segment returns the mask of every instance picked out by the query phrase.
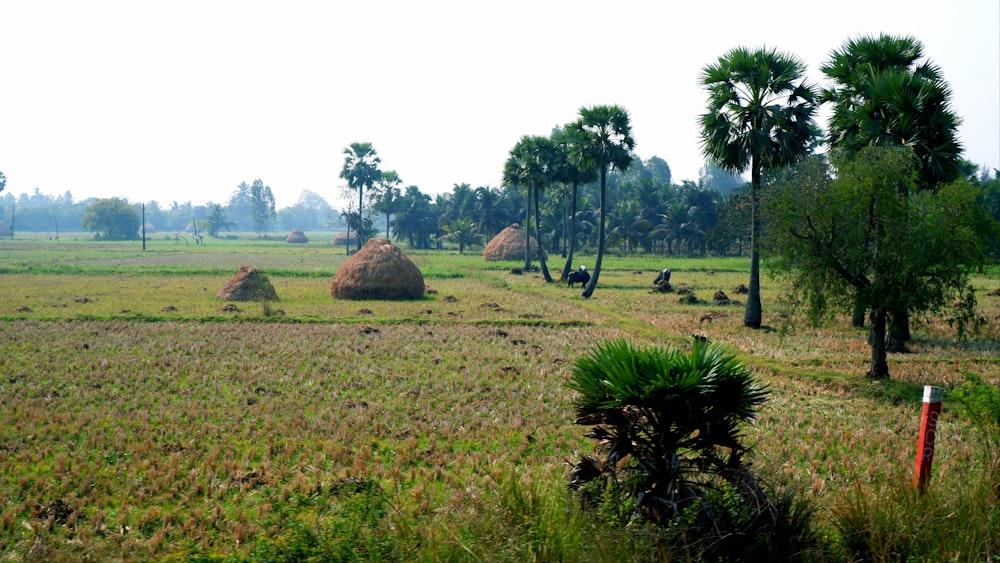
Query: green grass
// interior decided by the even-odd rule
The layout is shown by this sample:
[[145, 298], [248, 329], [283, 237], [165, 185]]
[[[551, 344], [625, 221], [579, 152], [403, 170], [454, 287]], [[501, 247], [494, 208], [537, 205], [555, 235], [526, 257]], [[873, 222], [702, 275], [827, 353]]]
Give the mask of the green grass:
[[[1000, 384], [997, 337], [1000, 297], [980, 297], [988, 325], [974, 341], [958, 341], [937, 318], [916, 318], [914, 353], [890, 356], [891, 383], [865, 382], [868, 351], [864, 333], [850, 328], [844, 319], [813, 329], [783, 300], [784, 289], [772, 279], [763, 279], [764, 331], [744, 329], [740, 305], [680, 305], [676, 295], [650, 292], [653, 272], [670, 266], [674, 284], [688, 284], [703, 301], [746, 282], [747, 260], [609, 256], [592, 300], [561, 284], [545, 284], [539, 274], [511, 275], [512, 263], [484, 263], [476, 253], [407, 252], [425, 274], [430, 294], [414, 302], [334, 301], [328, 283], [345, 254], [327, 245], [215, 240], [201, 247], [156, 240], [144, 254], [131, 244], [0, 240], [0, 508], [0, 555], [13, 560], [278, 560], [293, 553], [346, 560], [501, 561], [546, 560], [581, 561], [661, 560], [665, 548], [650, 531], [612, 529], [582, 512], [566, 491], [566, 461], [593, 448], [573, 421], [567, 381], [572, 363], [602, 339], [622, 337], [660, 346], [687, 347], [693, 334], [704, 335], [745, 360], [773, 393], [746, 438], [757, 450], [752, 465], [770, 487], [795, 491], [816, 507], [816, 529], [824, 544], [811, 560], [877, 559], [894, 550], [922, 560], [985, 559], [984, 542], [997, 543], [996, 507], [967, 491], [988, 466], [979, 446], [982, 431], [954, 404], [945, 402], [931, 487], [938, 531], [958, 537], [954, 541], [912, 540], [917, 525], [900, 521], [922, 501], [909, 496], [922, 385], [956, 386], [971, 372], [993, 386]], [[268, 315], [260, 303], [238, 303], [241, 312], [225, 312], [215, 293], [243, 263], [263, 268], [280, 296]], [[854, 532], [878, 532], [883, 551], [866, 552], [850, 538]], [[974, 280], [986, 292], [1000, 285], [994, 273]], [[548, 265], [557, 276], [563, 261], [553, 258]]]

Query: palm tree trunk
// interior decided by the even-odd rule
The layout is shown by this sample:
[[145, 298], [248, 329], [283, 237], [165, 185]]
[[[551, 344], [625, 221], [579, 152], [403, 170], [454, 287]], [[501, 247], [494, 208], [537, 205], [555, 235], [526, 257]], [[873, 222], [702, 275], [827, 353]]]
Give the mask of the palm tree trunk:
[[890, 378], [887, 362], [886, 332], [887, 318], [887, 311], [879, 306], [872, 308], [870, 315], [871, 324], [870, 343], [872, 355], [871, 358], [871, 369], [866, 376], [871, 379], [886, 379]]
[[571, 208], [569, 234], [568, 249], [568, 255], [560, 280], [566, 281], [572, 268], [573, 259], [576, 237], [576, 223], [577, 201], [577, 183], [573, 181], [571, 201]]
[[542, 238], [540, 228], [539, 195], [540, 188], [536, 185], [534, 189], [534, 206], [535, 224], [536, 238], [538, 242], [539, 250], [539, 259], [544, 279], [548, 283], [552, 283], [552, 278], [546, 264], [545, 255], [545, 250], [542, 244]]
[[524, 228], [525, 236], [525, 258], [524, 269], [526, 273], [531, 270], [530, 248], [530, 227], [531, 205], [531, 190], [530, 186], [526, 188], [526, 211]]
[[356, 232], [358, 243], [357, 250], [360, 251], [362, 246], [362, 243], [360, 230], [363, 224], [363, 186], [359, 186], [359, 209], [358, 218], [359, 224]]
[[748, 297], [745, 308], [744, 326], [751, 328], [761, 328], [762, 308], [760, 296], [760, 256], [759, 252], [760, 224], [760, 196], [761, 168], [759, 157], [755, 155], [752, 158], [751, 205], [751, 264]]
[[582, 295], [585, 298], [590, 298], [596, 286], [601, 269], [606, 243], [606, 231], [605, 227], [606, 219], [606, 182], [607, 166], [602, 166], [600, 172], [600, 192], [599, 203], [600, 207], [599, 214], [598, 250], [593, 273]]

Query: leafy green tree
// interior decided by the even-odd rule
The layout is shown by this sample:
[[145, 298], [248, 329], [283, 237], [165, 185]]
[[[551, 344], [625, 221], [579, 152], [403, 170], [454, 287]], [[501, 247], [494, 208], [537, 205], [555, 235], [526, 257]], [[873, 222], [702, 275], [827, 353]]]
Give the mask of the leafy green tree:
[[491, 239], [510, 223], [511, 212], [509, 203], [500, 190], [486, 186], [481, 186], [475, 189], [475, 202], [473, 206], [473, 218], [482, 234]]
[[[930, 189], [959, 177], [961, 146], [956, 136], [960, 120], [950, 107], [951, 92], [938, 67], [923, 59], [923, 45], [913, 37], [882, 34], [877, 37], [866, 36], [849, 40], [839, 49], [834, 51], [821, 69], [833, 82], [833, 86], [823, 91], [823, 99], [833, 104], [828, 140], [831, 147], [852, 155], [865, 147], [902, 145], [910, 148], [920, 161], [917, 188]], [[909, 311], [892, 311], [890, 349], [902, 350], [906, 341], [910, 340]]]
[[133, 240], [138, 239], [138, 234], [141, 224], [141, 218], [134, 206], [123, 199], [118, 198], [100, 199], [90, 204], [85, 211], [80, 225], [84, 230], [97, 233], [99, 237], [109, 240]]
[[979, 190], [964, 180], [940, 186], [936, 194], [913, 189], [919, 184], [919, 160], [906, 148], [868, 147], [848, 157], [837, 154], [835, 176], [822, 157], [812, 157], [780, 178], [770, 189], [768, 243], [775, 257], [774, 269], [790, 278], [796, 291], [805, 297], [815, 320], [832, 310], [852, 311], [858, 301], [869, 311], [871, 360], [868, 378], [880, 379], [890, 378], [887, 360], [887, 316], [896, 309], [934, 313], [948, 312], [962, 333], [978, 324], [969, 274], [982, 261], [984, 250], [983, 232], [990, 224], [978, 199]]
[[259, 239], [262, 235], [266, 239], [269, 226], [276, 216], [275, 201], [273, 193], [270, 187], [263, 184], [260, 179], [255, 179], [250, 188], [250, 197], [253, 223], [255, 232], [258, 234]]
[[396, 215], [392, 223], [392, 231], [395, 238], [407, 240], [410, 248], [429, 248], [428, 242], [435, 232], [437, 227], [437, 218], [432, 209], [429, 195], [421, 193], [417, 186], [408, 186], [404, 192]]
[[774, 50], [760, 49], [752, 51], [744, 47], [737, 47], [703, 68], [700, 81], [708, 91], [707, 112], [700, 117], [702, 144], [704, 155], [726, 170], [741, 174], [749, 168], [751, 175], [752, 219], [751, 234], [751, 269], [743, 325], [753, 328], [761, 327], [762, 309], [760, 295], [760, 262], [759, 241], [761, 232], [760, 195], [762, 173], [787, 166], [808, 153], [818, 132], [812, 116], [816, 113], [816, 92], [803, 78], [806, 67], [798, 58]]
[[750, 449], [741, 444], [741, 425], [754, 419], [757, 409], [766, 401], [767, 391], [755, 381], [751, 371], [722, 349], [696, 341], [692, 353], [638, 346], [622, 339], [604, 342], [575, 363], [568, 386], [578, 394], [574, 401], [576, 424], [591, 427], [588, 436], [598, 442], [598, 456], [584, 456], [571, 472], [571, 487], [601, 499], [607, 497], [655, 523], [666, 524], [695, 510], [700, 518], [711, 518], [718, 505], [713, 505], [711, 492], [728, 486], [741, 495], [744, 505], [762, 507], [770, 503], [741, 460]]
[[459, 254], [464, 254], [464, 250], [466, 246], [473, 246], [482, 244], [484, 238], [478, 231], [472, 220], [468, 219], [458, 219], [445, 224], [443, 227], [445, 233], [440, 239], [459, 245]]
[[[344, 149], [345, 160], [339, 177], [347, 181], [347, 189], [352, 192], [357, 192], [358, 200], [358, 216], [364, 217], [365, 190], [371, 191], [381, 177], [379, 166], [381, 161], [371, 143], [360, 143], [356, 142]], [[362, 238], [358, 236], [358, 251], [365, 242]]]
[[598, 172], [599, 190], [598, 250], [592, 277], [581, 295], [586, 298], [591, 297], [597, 285], [606, 246], [606, 216], [608, 211], [607, 180], [609, 168], [624, 172], [632, 163], [632, 152], [635, 146], [628, 113], [618, 105], [599, 105], [581, 108], [579, 119], [567, 126], [574, 138], [571, 157], [573, 161], [586, 168], [593, 168]]
[[0, 192], [1, 192], [5, 189], [6, 183], [6, 178], [2, 171], [0, 171]]
[[206, 219], [205, 224], [209, 232], [209, 236], [216, 237], [222, 229], [229, 231], [233, 228], [237, 227], [236, 223], [228, 220], [224, 209], [221, 204], [212, 204], [210, 213]]
[[[540, 193], [551, 183], [556, 180], [556, 171], [560, 165], [558, 159], [563, 155], [558, 150], [555, 143], [549, 138], [541, 136], [526, 136], [522, 137], [511, 151], [504, 167], [503, 178], [506, 183], [517, 186], [523, 186], [528, 190], [529, 210], [533, 199], [535, 236], [539, 243], [539, 260], [545, 281], [551, 283], [552, 278], [548, 270], [542, 245], [539, 206]], [[530, 268], [530, 245], [526, 244], [525, 268]], [[525, 233], [526, 239], [529, 235], [527, 227]]]

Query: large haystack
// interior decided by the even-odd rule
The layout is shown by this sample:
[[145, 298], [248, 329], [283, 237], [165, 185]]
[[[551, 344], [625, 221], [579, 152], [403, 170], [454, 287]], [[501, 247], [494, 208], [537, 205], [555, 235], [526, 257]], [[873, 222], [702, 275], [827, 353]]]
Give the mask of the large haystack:
[[332, 297], [338, 299], [364, 299], [397, 300], [418, 299], [423, 297], [425, 289], [423, 276], [417, 266], [386, 238], [373, 238], [368, 241], [362, 249], [344, 261], [338, 269], [331, 283], [330, 290]]
[[300, 228], [295, 228], [288, 236], [286, 239], [286, 243], [307, 243], [308, 239]]
[[221, 299], [228, 301], [278, 301], [278, 297], [274, 288], [267, 277], [259, 270], [251, 266], [244, 265], [240, 267], [239, 271], [230, 278], [216, 296]]
[[340, 233], [335, 236], [332, 242], [335, 246], [356, 246], [358, 241], [354, 233], [351, 233], [351, 237], [348, 237], [348, 233], [346, 231]]
[[0, 219], [0, 237], [8, 237], [12, 235], [11, 230], [9, 226], [4, 222]]
[[[510, 261], [525, 260], [525, 231], [516, 223], [499, 232], [486, 246], [482, 255], [485, 261]], [[537, 240], [533, 237], [528, 237], [531, 253], [531, 257], [537, 259], [539, 255], [539, 246]]]

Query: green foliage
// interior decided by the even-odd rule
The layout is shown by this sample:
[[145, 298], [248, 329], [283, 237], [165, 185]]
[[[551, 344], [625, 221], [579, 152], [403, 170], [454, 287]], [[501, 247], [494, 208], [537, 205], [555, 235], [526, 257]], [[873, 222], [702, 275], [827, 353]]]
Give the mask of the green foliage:
[[138, 232], [141, 225], [141, 220], [139, 214], [133, 206], [123, 199], [117, 198], [97, 200], [88, 206], [83, 216], [81, 226], [85, 230], [98, 233], [100, 237], [109, 240], [134, 240], [139, 238]]
[[569, 387], [579, 394], [574, 403], [577, 424], [593, 427], [587, 436], [597, 441], [604, 459], [586, 457], [574, 467], [570, 487], [579, 489], [593, 480], [602, 483], [622, 482], [621, 503], [635, 505], [635, 513], [655, 522], [668, 522], [706, 499], [706, 491], [718, 486], [716, 479], [738, 486], [741, 494], [748, 494], [747, 502], [756, 501], [759, 491], [745, 472], [740, 458], [749, 450], [740, 443], [740, 424], [752, 420], [758, 407], [766, 400], [767, 392], [757, 384], [749, 370], [719, 348], [697, 342], [689, 355], [677, 350], [636, 346], [623, 339], [605, 342], [575, 363]]

